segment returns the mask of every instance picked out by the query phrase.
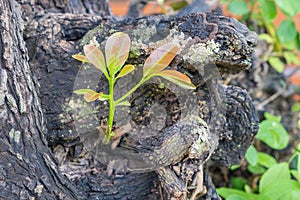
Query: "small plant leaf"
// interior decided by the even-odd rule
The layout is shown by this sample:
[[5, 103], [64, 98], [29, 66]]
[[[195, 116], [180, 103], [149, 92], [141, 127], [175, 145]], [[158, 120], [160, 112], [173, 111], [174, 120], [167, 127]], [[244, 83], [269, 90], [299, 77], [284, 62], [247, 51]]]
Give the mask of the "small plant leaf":
[[274, 19], [276, 17], [277, 13], [276, 6], [274, 2], [275, 1], [269, 0], [259, 0], [260, 8], [262, 13], [262, 17], [263, 16], [265, 20], [270, 21]]
[[280, 7], [285, 14], [292, 17], [297, 14], [300, 10], [300, 5], [298, 0], [275, 0], [276, 4]]
[[273, 44], [274, 43], [274, 39], [271, 35], [264, 33], [263, 34], [259, 34], [258, 37], [260, 40], [263, 40], [270, 44]]
[[278, 180], [282, 181], [284, 180], [288, 180], [290, 179], [290, 175], [289, 170], [288, 163], [284, 162], [273, 166], [266, 171], [261, 178], [259, 186], [259, 190], [261, 193], [265, 192], [265, 191], [268, 187], [274, 183], [278, 182]]
[[258, 163], [263, 166], [267, 168], [269, 168], [277, 164], [277, 161], [270, 155], [262, 152], [258, 152]]
[[84, 99], [88, 102], [90, 102], [96, 100], [101, 96], [104, 94], [102, 92], [98, 93], [93, 90], [89, 89], [78, 89], [80, 90], [75, 90], [74, 93], [78, 94], [82, 94], [84, 95]]
[[77, 60], [82, 62], [86, 62], [90, 63], [89, 59], [85, 56], [80, 54], [79, 54], [72, 55], [73, 58]]
[[277, 30], [278, 37], [282, 44], [288, 43], [289, 42], [295, 39], [297, 35], [297, 32], [295, 24], [293, 20], [291, 19], [286, 19], [281, 22]]
[[269, 120], [265, 120], [261, 122], [259, 126], [260, 127], [257, 136], [256, 134], [256, 138], [262, 141], [272, 148], [278, 150], [284, 149], [288, 144], [289, 140], [289, 136], [286, 130], [282, 125], [281, 123], [274, 121]]
[[273, 57], [270, 57], [268, 61], [270, 64], [277, 72], [282, 73], [284, 70], [284, 63], [277, 57], [271, 56]]
[[242, 16], [247, 15], [250, 11], [250, 10], [247, 3], [244, 1], [238, 0], [234, 0], [236, 1], [231, 1], [228, 6], [228, 9], [231, 13]]
[[99, 49], [95, 46], [91, 44], [89, 44], [84, 46], [84, 52], [89, 61], [97, 68], [101, 70], [102, 74], [103, 72], [105, 76], [108, 77], [108, 73], [107, 73], [105, 61], [104, 56], [101, 50]]
[[120, 72], [117, 77], [118, 78], [122, 77], [132, 72], [133, 70], [134, 72], [135, 66], [134, 65], [128, 64], [129, 65], [125, 65]]
[[192, 84], [190, 78], [184, 74], [175, 70], [165, 70], [160, 72], [154, 75], [156, 76], [160, 76], [179, 86], [186, 89], [195, 89], [196, 87], [196, 86]]
[[158, 48], [153, 52], [151, 54], [146, 60], [144, 65], [143, 72], [143, 77], [148, 77], [153, 75], [161, 71], [167, 67], [169, 65], [176, 55], [179, 49], [177, 44], [173, 43], [168, 43]]
[[128, 35], [128, 34], [122, 32], [118, 32], [113, 34], [107, 39], [105, 49], [106, 62], [111, 76], [114, 75], [121, 69], [128, 57], [130, 48], [130, 39]]
[[248, 163], [253, 166], [257, 165], [258, 161], [258, 155], [257, 151], [253, 145], [251, 145], [248, 149], [246, 153], [245, 157]]
[[218, 194], [222, 197], [227, 199], [228, 198], [232, 195], [237, 195], [245, 199], [250, 200], [256, 200], [258, 196], [257, 194], [249, 194], [243, 191], [236, 189], [221, 187], [216, 189]]

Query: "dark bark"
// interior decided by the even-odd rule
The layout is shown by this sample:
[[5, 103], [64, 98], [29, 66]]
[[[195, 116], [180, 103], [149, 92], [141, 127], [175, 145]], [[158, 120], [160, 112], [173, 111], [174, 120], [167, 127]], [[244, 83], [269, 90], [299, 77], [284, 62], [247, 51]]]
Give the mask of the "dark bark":
[[[159, 191], [159, 181], [166, 177], [158, 179], [154, 169], [144, 173], [129, 173], [113, 166], [100, 164], [91, 154], [83, 154], [82, 146], [78, 140], [78, 136], [71, 121], [65, 121], [72, 118], [71, 114], [66, 110], [66, 103], [72, 96], [75, 77], [80, 65], [70, 56], [81, 50], [80, 41], [87, 32], [99, 25], [103, 26], [102, 32], [97, 33], [99, 42], [103, 41], [108, 35], [107, 31], [127, 31], [131, 29], [139, 29], [140, 21], [159, 27], [161, 32], [172, 31], [193, 38], [189, 45], [204, 44], [210, 39], [215, 39], [228, 54], [213, 55], [211, 62], [216, 62], [221, 73], [236, 73], [250, 66], [251, 53], [251, 46], [254, 40], [248, 29], [231, 19], [212, 15], [197, 14], [177, 19], [160, 17], [135, 20], [118, 21], [110, 16], [107, 1], [71, 1], [38, 1], [31, 4], [29, 0], [20, 2], [25, 13], [22, 17], [26, 23], [22, 22], [20, 6], [14, 1], [5, 0], [0, 3], [2, 24], [0, 30], [1, 76], [0, 87], [0, 119], [5, 122], [0, 125], [1, 131], [0, 142], [1, 152], [0, 157], [1, 177], [4, 181], [3, 188], [0, 192], [2, 198], [11, 199], [35, 197], [45, 199], [159, 199], [161, 195]], [[220, 137], [220, 148], [237, 147], [233, 156], [244, 156], [239, 153], [245, 150], [254, 136], [256, 123], [255, 112], [246, 113], [252, 109], [251, 99], [242, 90], [229, 88], [225, 90], [225, 95], [220, 95], [225, 104], [230, 106], [231, 113], [221, 113], [223, 121], [214, 118], [214, 112], [215, 100], [218, 96], [218, 89], [209, 94], [210, 84], [205, 85], [205, 80], [213, 78], [205, 75], [194, 74], [192, 78], [202, 92], [199, 98], [207, 102], [210, 107], [208, 113], [204, 112], [204, 116], [211, 127], [226, 127], [223, 129], [211, 128], [212, 132]], [[242, 129], [234, 128], [235, 118], [230, 121], [228, 115], [238, 113], [246, 119]], [[180, 63], [177, 58], [172, 65], [184, 71], [189, 69], [192, 64], [186, 61]], [[205, 184], [209, 187], [206, 199], [217, 196], [214, 189], [205, 173]], [[169, 166], [173, 169], [180, 166], [189, 166], [191, 163], [180, 163], [178, 158], [173, 158], [172, 162], [168, 161], [163, 166], [174, 164], [179, 166]], [[224, 155], [216, 153], [215, 158], [223, 164], [231, 164], [237, 161], [233, 159], [222, 159]], [[234, 134], [239, 131], [248, 137], [239, 136], [236, 140], [231, 141], [231, 135], [227, 135], [229, 129]], [[44, 139], [45, 134], [59, 161], [55, 160]], [[142, 63], [152, 47], [138, 57], [136, 62]], [[204, 161], [213, 151], [207, 153], [204, 157], [193, 162], [202, 165]], [[166, 194], [169, 188], [168, 184], [163, 194], [169, 198], [175, 194]], [[207, 63], [201, 61], [200, 64], [204, 70]], [[198, 28], [192, 27], [194, 22], [198, 23]], [[142, 151], [146, 147], [142, 145], [138, 147]], [[61, 175], [59, 171], [63, 172], [69, 179]], [[191, 142], [185, 146], [187, 151]], [[151, 139], [147, 146], [154, 142]], [[232, 94], [226, 94], [233, 91], [237, 92]], [[193, 173], [199, 173], [196, 168]], [[200, 29], [209, 35], [203, 34]], [[234, 58], [229, 56], [238, 55]], [[138, 138], [137, 142], [143, 141]]]
[[28, 56], [27, 51], [23, 37], [24, 25], [21, 19], [21, 7], [14, 1], [7, 1], [5, 0], [0, 2], [0, 17], [2, 21], [0, 32], [0, 49], [1, 59], [0, 74], [1, 78], [0, 85], [0, 119], [1, 123], [0, 128], [0, 152], [1, 185], [0, 196], [1, 199], [29, 199], [33, 198], [48, 199], [75, 199], [83, 195], [64, 177], [58, 171], [57, 164], [50, 151], [45, 140], [45, 135], [48, 131], [45, 127], [43, 114], [39, 99], [36, 90], [38, 83], [34, 80], [35, 76], [31, 72], [28, 62]]

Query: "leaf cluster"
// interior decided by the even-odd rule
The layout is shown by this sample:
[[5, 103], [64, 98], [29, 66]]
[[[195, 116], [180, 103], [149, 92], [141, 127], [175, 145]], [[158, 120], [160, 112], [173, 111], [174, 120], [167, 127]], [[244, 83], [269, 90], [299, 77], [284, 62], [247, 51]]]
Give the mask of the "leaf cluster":
[[[255, 21], [259, 26], [263, 28], [266, 32], [259, 35], [260, 39], [265, 41], [269, 44], [270, 48], [266, 51], [262, 59], [263, 61], [267, 61], [275, 70], [281, 73], [284, 69], [284, 62], [288, 64], [300, 64], [295, 51], [300, 49], [300, 34], [297, 30], [294, 18], [300, 11], [300, 5], [298, 0], [230, 0], [226, 0], [222, 2], [228, 3], [228, 10], [232, 13], [237, 15], [242, 16], [242, 21]], [[287, 17], [287, 18], [283, 20], [277, 28], [275, 27], [273, 22], [278, 14], [277, 10], [281, 10]]]
[[[218, 188], [217, 190], [219, 194], [227, 200], [288, 200], [298, 200], [300, 195], [300, 144], [298, 144], [293, 155], [288, 162], [284, 162], [278, 163], [274, 157], [262, 152], [257, 152], [256, 148], [252, 145], [248, 148], [245, 158], [248, 164], [247, 168], [252, 174], [261, 175], [259, 182], [256, 188], [252, 188], [248, 185], [248, 181], [242, 178], [237, 177], [232, 180], [233, 184], [233, 188]], [[280, 122], [282, 117], [278, 116], [274, 116], [268, 113], [265, 113], [265, 120], [260, 123], [260, 130], [256, 137], [257, 139], [262, 141], [272, 148], [278, 150], [284, 149], [288, 144], [288, 134]], [[238, 166], [234, 166], [233, 169], [239, 168]]]
[[152, 52], [150, 56], [146, 60], [143, 67], [143, 75], [141, 80], [132, 88], [128, 92], [118, 99], [114, 100], [114, 87], [117, 80], [127, 75], [135, 70], [135, 66], [130, 64], [125, 64], [128, 58], [130, 47], [130, 38], [126, 33], [118, 32], [111, 35], [107, 40], [105, 46], [105, 55], [97, 46], [90, 44], [83, 46], [84, 55], [80, 54], [73, 55], [73, 58], [86, 63], [90, 63], [100, 71], [99, 75], [104, 74], [109, 84], [109, 93], [105, 94], [102, 92], [97, 92], [91, 89], [81, 89], [74, 91], [77, 94], [84, 95], [84, 99], [88, 102], [97, 100], [109, 102], [109, 109], [108, 124], [106, 130], [106, 141], [107, 143], [114, 134], [113, 127], [115, 108], [119, 106], [128, 106], [131, 104], [125, 99], [129, 96], [139, 87], [144, 83], [153, 77], [158, 76], [163, 78], [177, 85], [186, 89], [195, 89], [195, 87], [192, 83], [189, 77], [182, 73], [175, 70], [166, 69], [176, 55], [179, 49], [178, 45], [175, 43], [169, 43], [161, 46]]

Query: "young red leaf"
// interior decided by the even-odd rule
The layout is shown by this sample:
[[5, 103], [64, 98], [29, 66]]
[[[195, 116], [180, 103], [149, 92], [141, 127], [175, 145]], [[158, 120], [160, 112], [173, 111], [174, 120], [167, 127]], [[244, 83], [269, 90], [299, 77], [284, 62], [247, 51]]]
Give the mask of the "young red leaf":
[[80, 54], [79, 54], [72, 55], [73, 58], [77, 60], [82, 62], [86, 62], [90, 63], [89, 59], [85, 56]]
[[186, 89], [195, 89], [196, 87], [196, 86], [192, 84], [190, 78], [184, 74], [175, 70], [165, 70], [160, 72], [154, 75], [156, 76], [160, 76], [179, 86]]
[[117, 32], [110, 36], [106, 42], [105, 51], [106, 62], [111, 76], [115, 74], [121, 69], [128, 57], [130, 48], [130, 40], [129, 36], [125, 33], [121, 32]]
[[107, 73], [105, 61], [104, 56], [101, 50], [99, 49], [95, 46], [91, 44], [89, 44], [84, 46], [84, 52], [85, 54], [88, 59], [94, 66], [102, 71], [106, 77], [108, 77], [108, 73]]
[[104, 94], [102, 92], [98, 93], [90, 89], [80, 89], [73, 92], [77, 94], [82, 94], [84, 95], [84, 99], [88, 102], [90, 102], [96, 100]]
[[117, 77], [118, 78], [122, 77], [128, 74], [134, 70], [135, 68], [135, 66], [130, 64], [126, 65], [125, 65], [120, 72]]
[[158, 48], [146, 59], [143, 70], [143, 77], [145, 77], [153, 75], [161, 71], [169, 65], [176, 55], [178, 51], [178, 45], [174, 43], [168, 43]]

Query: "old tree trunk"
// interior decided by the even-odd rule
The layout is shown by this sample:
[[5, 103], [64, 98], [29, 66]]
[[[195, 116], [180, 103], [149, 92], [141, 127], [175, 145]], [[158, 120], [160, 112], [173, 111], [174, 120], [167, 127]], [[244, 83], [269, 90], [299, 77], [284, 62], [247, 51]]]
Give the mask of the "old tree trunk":
[[[111, 16], [107, 1], [81, 0], [0, 0], [0, 7], [0, 134], [0, 199], [219, 199], [206, 169], [206, 163], [229, 166], [238, 162], [243, 156], [257, 131], [257, 120], [255, 109], [247, 92], [239, 88], [220, 84], [218, 80], [227, 74], [235, 74], [251, 66], [252, 48], [255, 42], [255, 34], [236, 21], [222, 16], [198, 13], [187, 16], [183, 13], [175, 17], [154, 16], [137, 19], [116, 19]], [[115, 149], [99, 146], [89, 149], [84, 146], [84, 135], [94, 136], [96, 130], [90, 130], [88, 126], [89, 121], [68, 107], [71, 101], [77, 74], [81, 65], [70, 56], [82, 50], [82, 46], [92, 40], [102, 45], [109, 35], [119, 30], [128, 33], [132, 40], [132, 51], [129, 61], [140, 66], [152, 50], [165, 43], [175, 40], [180, 44], [180, 53], [171, 64], [172, 68], [187, 74], [198, 88], [191, 93], [183, 92], [188, 98], [183, 107], [170, 90], [163, 89], [156, 83], [145, 85], [130, 98], [131, 125], [140, 124], [147, 127], [149, 105], [163, 105], [166, 112], [166, 124], [160, 124], [156, 134], [145, 129], [130, 129], [113, 145]], [[184, 109], [196, 111], [187, 117], [181, 117], [185, 113]], [[94, 115], [100, 119], [106, 119], [105, 111]], [[102, 81], [98, 89], [105, 90], [106, 85]], [[78, 127], [78, 120], [85, 125], [84, 129]], [[160, 118], [158, 111], [154, 116]], [[94, 141], [98, 138], [87, 138]]]

